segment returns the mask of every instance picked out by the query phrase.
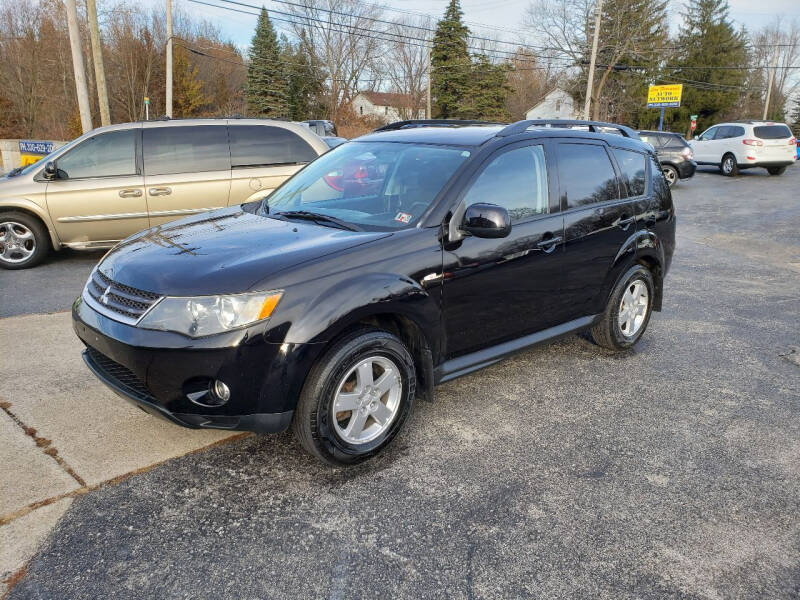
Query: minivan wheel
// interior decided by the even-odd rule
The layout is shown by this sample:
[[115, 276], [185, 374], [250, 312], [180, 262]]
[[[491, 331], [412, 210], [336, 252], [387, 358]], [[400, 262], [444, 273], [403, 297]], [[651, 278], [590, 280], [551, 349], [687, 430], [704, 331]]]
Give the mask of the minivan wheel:
[[607, 306], [601, 318], [591, 329], [592, 338], [598, 345], [613, 350], [624, 350], [630, 348], [639, 340], [646, 329], [651, 315], [654, 292], [653, 278], [649, 270], [641, 265], [635, 265], [629, 269], [616, 285], [610, 296]]
[[721, 164], [720, 169], [723, 175], [731, 177], [733, 176], [737, 176], [739, 171], [737, 162], [735, 156], [731, 154], [727, 154], [723, 156]]
[[673, 167], [668, 165], [663, 165], [662, 169], [665, 179], [669, 187], [671, 187], [677, 182], [679, 178], [677, 170]]
[[403, 426], [411, 411], [415, 394], [416, 378], [413, 358], [401, 340], [387, 332], [375, 329], [358, 329], [336, 342], [314, 366], [304, 386], [292, 422], [295, 435], [302, 446], [319, 460], [335, 466], [356, 464], [374, 456], [391, 442]]
[[46, 256], [49, 250], [49, 238], [46, 230], [39, 220], [25, 213], [12, 211], [10, 212], [0, 212], [0, 268], [11, 269], [22, 269], [32, 267], [40, 263]]
[[768, 167], [767, 170], [770, 175], [781, 175], [785, 172], [786, 168], [786, 166], [781, 166], [777, 167]]

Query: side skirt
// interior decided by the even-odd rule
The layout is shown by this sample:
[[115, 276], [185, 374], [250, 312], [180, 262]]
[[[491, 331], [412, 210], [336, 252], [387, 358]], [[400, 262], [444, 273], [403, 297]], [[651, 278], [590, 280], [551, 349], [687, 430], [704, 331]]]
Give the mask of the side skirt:
[[536, 345], [555, 340], [591, 326], [601, 315], [592, 315], [577, 319], [531, 334], [446, 361], [434, 369], [436, 383], [442, 383], [453, 379], [498, 362], [507, 357]]

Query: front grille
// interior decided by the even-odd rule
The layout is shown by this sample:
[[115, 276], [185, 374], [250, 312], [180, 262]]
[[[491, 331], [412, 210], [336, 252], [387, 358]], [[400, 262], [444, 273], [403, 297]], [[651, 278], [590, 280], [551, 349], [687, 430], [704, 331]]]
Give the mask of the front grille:
[[159, 295], [113, 281], [99, 270], [95, 269], [85, 287], [84, 292], [84, 297], [94, 309], [110, 318], [131, 324], [135, 324], [153, 305], [161, 299]]
[[86, 352], [92, 365], [101, 375], [130, 396], [151, 402], [155, 399], [145, 384], [139, 377], [126, 367], [116, 362], [103, 354], [91, 346], [87, 346]]

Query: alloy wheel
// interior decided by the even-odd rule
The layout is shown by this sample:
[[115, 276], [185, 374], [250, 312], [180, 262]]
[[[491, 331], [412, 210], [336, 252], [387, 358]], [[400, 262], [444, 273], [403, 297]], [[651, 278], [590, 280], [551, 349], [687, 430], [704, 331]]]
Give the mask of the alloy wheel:
[[733, 159], [729, 157], [727, 157], [723, 162], [723, 172], [726, 174], [730, 174], [733, 170]]
[[0, 223], [0, 260], [12, 264], [17, 264], [26, 261], [33, 255], [36, 250], [36, 243], [33, 231], [27, 226], [15, 221], [5, 221]]
[[664, 168], [663, 171], [664, 176], [669, 186], [672, 187], [677, 180], [677, 174], [673, 169], [669, 168]]
[[383, 356], [371, 356], [360, 361], [348, 371], [339, 383], [332, 407], [334, 428], [339, 437], [350, 444], [357, 445], [372, 441], [387, 430], [397, 415], [402, 397], [402, 382], [398, 366], [391, 360]]
[[649, 304], [649, 296], [647, 286], [641, 279], [637, 279], [629, 283], [622, 296], [619, 309], [618, 320], [618, 324], [620, 331], [624, 336], [629, 338], [634, 336], [641, 328], [646, 318]]

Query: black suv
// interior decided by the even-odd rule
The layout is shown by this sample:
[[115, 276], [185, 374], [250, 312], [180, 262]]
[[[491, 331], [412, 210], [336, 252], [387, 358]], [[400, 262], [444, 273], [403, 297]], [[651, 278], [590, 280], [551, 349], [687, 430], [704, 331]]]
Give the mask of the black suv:
[[659, 131], [639, 131], [640, 139], [652, 145], [661, 164], [665, 179], [671, 188], [678, 180], [688, 179], [694, 176], [697, 167], [691, 147], [683, 137], [675, 133]]
[[377, 453], [392, 440], [407, 419], [415, 398], [433, 399], [433, 386], [496, 362], [529, 346], [588, 328], [597, 344], [615, 351], [630, 348], [643, 335], [653, 310], [661, 309], [663, 283], [674, 249], [675, 217], [671, 195], [653, 150], [626, 127], [589, 122], [522, 121], [508, 126], [412, 127], [374, 133], [333, 149], [304, 168], [263, 201], [226, 208], [148, 229], [121, 242], [99, 263], [73, 307], [74, 329], [86, 346], [84, 361], [103, 382], [147, 411], [184, 426], [274, 432], [292, 426], [304, 448], [334, 465], [355, 463]]

